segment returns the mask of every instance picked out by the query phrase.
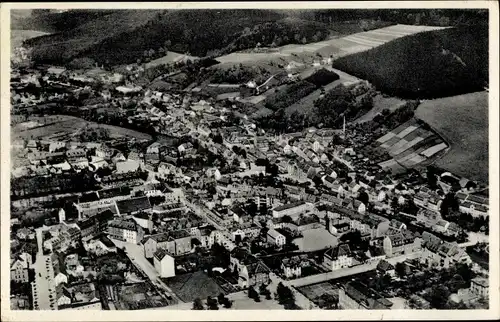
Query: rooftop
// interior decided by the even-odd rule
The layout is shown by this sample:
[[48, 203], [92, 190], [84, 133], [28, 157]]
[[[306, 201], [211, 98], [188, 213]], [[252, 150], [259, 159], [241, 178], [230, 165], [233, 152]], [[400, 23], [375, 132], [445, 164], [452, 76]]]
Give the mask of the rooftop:
[[116, 202], [117, 207], [120, 213], [125, 214], [123, 213], [128, 213], [146, 210], [151, 208], [151, 205], [149, 201], [148, 197], [144, 196], [143, 197], [139, 197], [130, 199], [121, 200]]

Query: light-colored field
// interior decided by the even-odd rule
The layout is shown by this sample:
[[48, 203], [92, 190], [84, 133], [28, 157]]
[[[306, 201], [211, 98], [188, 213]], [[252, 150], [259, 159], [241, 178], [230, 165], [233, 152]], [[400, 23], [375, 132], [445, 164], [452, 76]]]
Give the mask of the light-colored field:
[[318, 229], [313, 229], [302, 231], [303, 237], [296, 239], [292, 242], [298, 246], [301, 251], [314, 251], [327, 248], [337, 246], [338, 242], [337, 238], [329, 233], [326, 229], [322, 228]]
[[150, 68], [159, 65], [163, 64], [167, 64], [181, 61], [188, 60], [188, 59], [192, 61], [198, 57], [194, 56], [190, 56], [183, 54], [178, 53], [169, 51], [166, 55], [160, 58], [153, 60], [150, 62], [146, 64], [146, 68]]
[[47, 33], [39, 31], [31, 30], [11, 30], [11, 35], [10, 39], [11, 43], [11, 50], [17, 47], [21, 46], [23, 41], [28, 39], [46, 35]]
[[275, 59], [278, 57], [289, 57], [295, 54], [306, 53], [312, 55], [319, 53], [324, 56], [332, 55], [338, 57], [358, 52], [365, 51], [395, 39], [405, 36], [421, 32], [446, 28], [444, 27], [424, 26], [402, 25], [395, 25], [387, 27], [350, 35], [345, 37], [332, 39], [314, 43], [304, 44], [291, 44], [280, 47], [275, 51], [268, 53], [247, 53], [239, 52], [226, 55], [216, 58], [222, 63], [240, 63], [246, 61], [265, 61]]
[[[227, 309], [220, 305], [219, 306], [219, 310], [282, 310], [283, 306], [279, 304], [275, 299], [267, 300], [261, 295], [261, 302], [256, 302], [252, 299], [248, 298], [248, 295], [243, 291], [227, 295], [228, 298], [233, 301], [231, 309]], [[192, 302], [188, 302], [170, 306], [156, 308], [152, 308], [149, 310], [191, 310], [193, 306]], [[202, 299], [205, 306], [206, 302], [206, 299]]]
[[479, 180], [486, 183], [488, 182], [488, 109], [488, 92], [477, 92], [468, 94], [431, 100], [425, 101], [417, 108], [416, 116], [426, 122], [438, 132], [451, 145], [451, 149], [441, 158], [435, 162], [436, 166], [441, 167], [451, 172], [473, 180]]
[[32, 139], [37, 140], [50, 140], [50, 139], [63, 141], [71, 139], [71, 134], [75, 133], [80, 129], [87, 127], [92, 128], [98, 128], [107, 129], [112, 138], [126, 137], [130, 138], [134, 138], [138, 140], [150, 140], [151, 136], [147, 134], [132, 130], [116, 126], [109, 125], [86, 121], [80, 118], [64, 115], [53, 115], [55, 116], [39, 117], [30, 117], [29, 121], [37, 122], [41, 124], [47, 124], [44, 126], [27, 129], [26, 130], [23, 123], [18, 124], [11, 127], [11, 131], [12, 139], [23, 139], [28, 140]]
[[[286, 109], [286, 113], [290, 114], [296, 111], [303, 114], [307, 114], [314, 106], [314, 101], [320, 97], [321, 93], [321, 89], [318, 89], [290, 106]], [[347, 84], [353, 82], [360, 81], [356, 77], [341, 71], [330, 67], [324, 67], [327, 69], [332, 71], [336, 73], [340, 78], [324, 86], [326, 93], [340, 84]]]

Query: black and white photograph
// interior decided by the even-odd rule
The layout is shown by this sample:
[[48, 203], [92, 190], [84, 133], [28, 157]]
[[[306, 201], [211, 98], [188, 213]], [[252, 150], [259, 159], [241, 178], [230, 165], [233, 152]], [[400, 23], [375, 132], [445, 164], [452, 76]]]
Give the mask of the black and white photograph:
[[[118, 3], [103, 7], [28, 6], [7, 8], [7, 40], [2, 39], [2, 75], [8, 84], [2, 84], [2, 153], [2, 239], [2, 304], [2, 309], [24, 313], [39, 311], [63, 311], [70, 320], [100, 311], [141, 311], [144, 317], [151, 313], [166, 318], [174, 311], [211, 316], [252, 309], [242, 317], [250, 320], [258, 310], [297, 311], [296, 317], [327, 310], [330, 317], [345, 311], [450, 310], [474, 320], [472, 310], [498, 314], [498, 158], [498, 119], [498, 83], [492, 84], [492, 44], [492, 18], [498, 28], [498, 9], [481, 2], [474, 7], [426, 8], [426, 2], [411, 8], [328, 6], [294, 8], [284, 2], [273, 8], [255, 4], [206, 6], [120, 8]], [[84, 310], [84, 315], [71, 315], [70, 310]], [[131, 312], [116, 312], [126, 320]], [[412, 316], [400, 312], [399, 320]]]

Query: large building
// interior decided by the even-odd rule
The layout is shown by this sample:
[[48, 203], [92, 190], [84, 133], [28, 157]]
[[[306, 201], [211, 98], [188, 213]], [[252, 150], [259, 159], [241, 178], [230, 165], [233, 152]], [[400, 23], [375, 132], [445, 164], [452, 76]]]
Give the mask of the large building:
[[324, 255], [323, 264], [324, 266], [333, 271], [338, 269], [345, 268], [352, 266], [352, 262], [353, 258], [352, 259], [351, 251], [348, 244], [341, 244], [337, 246], [326, 251]]
[[144, 256], [147, 258], [153, 258], [155, 253], [159, 249], [164, 248], [171, 254], [176, 255], [180, 255], [185, 254], [191, 251], [192, 247], [192, 237], [190, 233], [186, 230], [177, 230], [179, 231], [174, 231], [147, 236], [142, 242], [144, 249]]
[[113, 220], [108, 223], [108, 235], [109, 237], [130, 243], [135, 244], [139, 243], [142, 239], [144, 235], [144, 231], [142, 227], [133, 221], [119, 220]]
[[280, 206], [273, 209], [272, 213], [275, 218], [283, 217], [283, 216], [287, 215], [293, 218], [293, 217], [297, 217], [301, 214], [306, 214], [311, 213], [314, 211], [314, 207], [312, 204], [301, 201], [299, 202], [293, 203]]
[[29, 276], [28, 272], [32, 265], [32, 258], [30, 254], [26, 253], [21, 253], [15, 258], [11, 264], [11, 280], [21, 283], [27, 283], [29, 280]]

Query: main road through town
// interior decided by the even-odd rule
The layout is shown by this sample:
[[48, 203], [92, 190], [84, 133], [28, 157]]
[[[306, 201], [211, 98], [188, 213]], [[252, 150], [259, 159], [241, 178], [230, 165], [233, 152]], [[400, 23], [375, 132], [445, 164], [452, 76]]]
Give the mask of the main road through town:
[[[355, 275], [373, 270], [377, 268], [378, 260], [373, 262], [359, 265], [347, 268], [340, 269], [333, 271], [325, 273], [313, 275], [293, 280], [289, 282], [292, 286], [296, 287], [300, 287], [313, 284], [319, 283], [338, 278]], [[421, 251], [413, 253], [385, 259], [390, 263], [394, 265], [399, 262], [402, 262], [409, 259], [415, 259], [421, 257]]]

